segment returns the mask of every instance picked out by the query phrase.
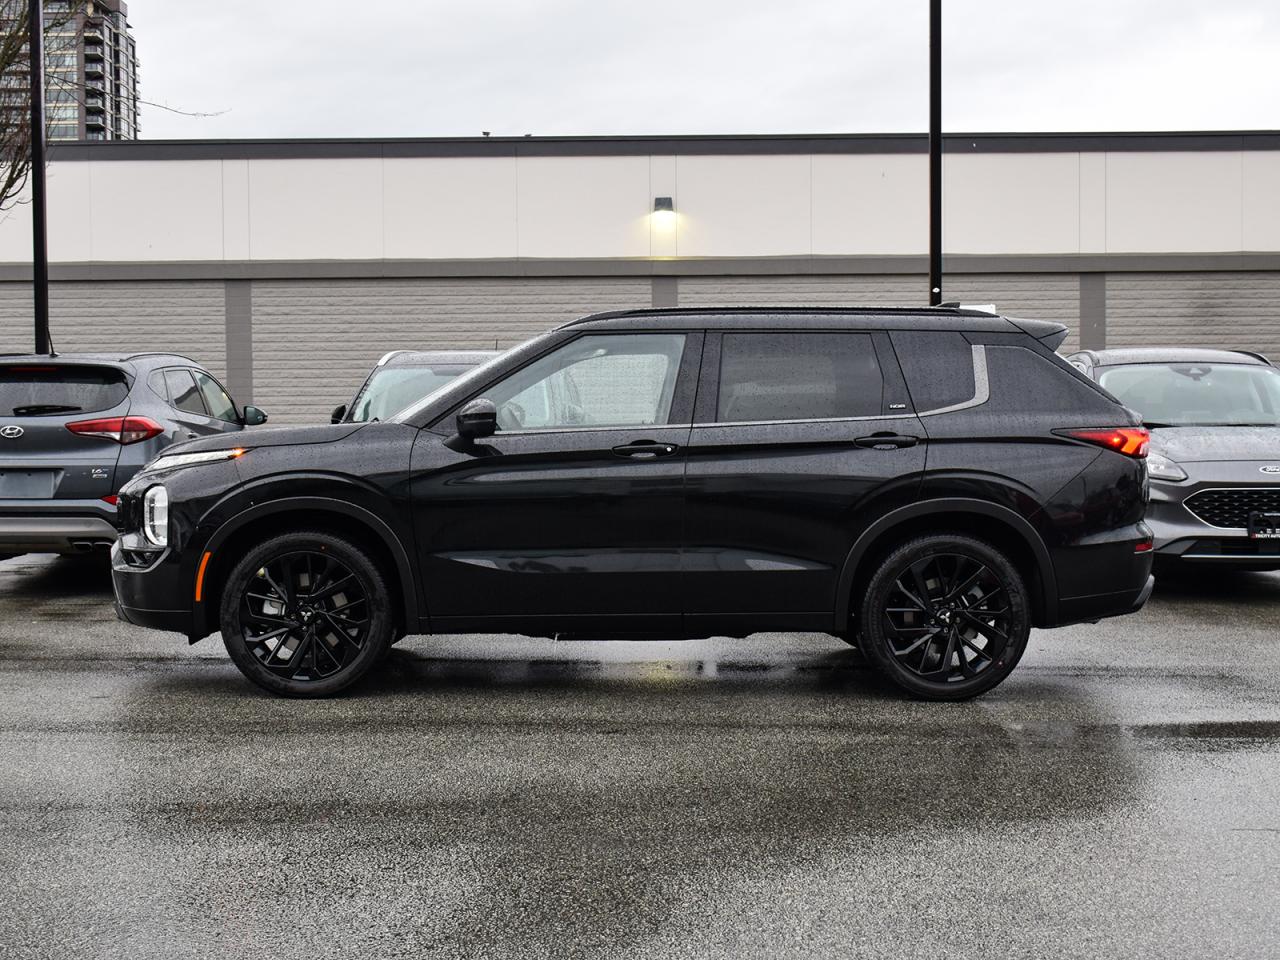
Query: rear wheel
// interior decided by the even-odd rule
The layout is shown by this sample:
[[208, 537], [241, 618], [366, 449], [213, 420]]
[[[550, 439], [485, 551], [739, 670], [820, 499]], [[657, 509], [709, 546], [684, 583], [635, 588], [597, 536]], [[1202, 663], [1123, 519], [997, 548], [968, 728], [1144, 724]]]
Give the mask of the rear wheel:
[[291, 697], [320, 697], [333, 694], [357, 681], [387, 651], [393, 636], [388, 587], [381, 571], [363, 550], [347, 540], [323, 532], [300, 532], [278, 536], [249, 551], [230, 573], [222, 593], [221, 620], [224, 643], [231, 658], [250, 681], [272, 692]]
[[1013, 670], [1025, 650], [1030, 630], [1030, 602], [1024, 581], [1006, 555], [990, 544], [963, 535], [922, 536], [897, 547], [886, 557], [871, 580], [861, 608], [861, 647], [866, 656], [894, 683], [918, 697], [933, 700], [959, 700], [975, 696], [995, 687]]

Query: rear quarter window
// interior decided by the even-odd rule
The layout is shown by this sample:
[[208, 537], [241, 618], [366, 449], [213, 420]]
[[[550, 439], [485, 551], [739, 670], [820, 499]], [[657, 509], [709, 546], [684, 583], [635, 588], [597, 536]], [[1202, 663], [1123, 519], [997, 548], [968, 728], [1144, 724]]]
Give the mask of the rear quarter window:
[[973, 348], [962, 333], [937, 331], [891, 331], [890, 337], [908, 385], [908, 390], [917, 411], [924, 412], [967, 402], [975, 397]]
[[111, 367], [52, 364], [47, 366], [35, 365], [16, 365], [0, 366], [0, 414], [10, 416], [46, 416], [107, 410], [118, 405], [128, 396], [129, 386], [123, 371]]

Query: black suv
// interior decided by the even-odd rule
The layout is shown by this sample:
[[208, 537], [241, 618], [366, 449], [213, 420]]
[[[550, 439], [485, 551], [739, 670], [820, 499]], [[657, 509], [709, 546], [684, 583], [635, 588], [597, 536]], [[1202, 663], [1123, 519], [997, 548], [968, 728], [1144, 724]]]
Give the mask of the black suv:
[[1026, 648], [1030, 629], [1125, 614], [1140, 608], [1151, 591], [1151, 533], [1145, 525], [1147, 435], [1131, 412], [1053, 353], [1066, 328], [963, 309], [724, 309], [634, 310], [596, 315], [560, 327], [465, 375], [386, 422], [258, 431], [250, 438], [196, 440], [160, 458], [121, 492], [123, 536], [112, 552], [118, 611], [132, 623], [185, 633], [193, 641], [219, 629], [232, 659], [253, 682], [282, 695], [315, 696], [336, 692], [361, 676], [403, 634], [485, 632], [585, 638], [689, 638], [773, 631], [826, 631], [856, 644], [892, 681], [921, 698], [959, 699], [987, 691], [1010, 673]]
[[211, 373], [195, 361], [177, 354], [130, 354], [0, 355], [0, 557], [29, 552], [79, 553], [110, 545], [116, 536], [116, 494], [121, 486], [169, 445], [199, 437], [241, 431], [245, 425], [265, 422], [265, 414], [250, 406], [241, 411]]

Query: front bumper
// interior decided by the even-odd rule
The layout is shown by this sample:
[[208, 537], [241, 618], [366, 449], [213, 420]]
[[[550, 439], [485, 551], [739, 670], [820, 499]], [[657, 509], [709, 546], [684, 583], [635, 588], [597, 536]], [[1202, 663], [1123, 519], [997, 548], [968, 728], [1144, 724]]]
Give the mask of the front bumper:
[[101, 500], [0, 500], [0, 554], [43, 553], [76, 554], [109, 547], [116, 538], [116, 507]]
[[1224, 527], [1211, 524], [1195, 514], [1186, 503], [1195, 494], [1210, 490], [1259, 491], [1280, 488], [1280, 482], [1265, 479], [1259, 468], [1262, 464], [1249, 461], [1181, 464], [1189, 475], [1188, 479], [1177, 483], [1151, 479], [1151, 498], [1145, 519], [1153, 531], [1156, 557], [1164, 562], [1180, 562], [1265, 569], [1280, 567], [1280, 540], [1250, 539], [1246, 527]]
[[112, 577], [116, 613], [119, 618], [135, 625], [153, 629], [181, 633], [190, 637], [193, 632], [193, 614], [190, 606], [184, 606], [178, 601], [185, 593], [179, 565], [173, 562], [168, 551], [161, 554], [148, 566], [140, 567], [126, 561], [121, 543], [117, 542], [111, 549]]

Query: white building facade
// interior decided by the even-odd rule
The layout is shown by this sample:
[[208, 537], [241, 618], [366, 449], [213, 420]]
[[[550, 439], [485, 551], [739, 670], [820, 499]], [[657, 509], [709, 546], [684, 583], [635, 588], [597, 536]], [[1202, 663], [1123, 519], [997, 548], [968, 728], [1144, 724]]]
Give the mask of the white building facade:
[[[174, 350], [194, 356], [224, 376], [235, 395], [270, 410], [276, 422], [318, 422], [348, 396], [376, 358], [390, 348], [505, 347], [583, 313], [625, 307], [724, 304], [918, 304], [926, 302], [927, 162], [923, 136], [464, 139], [372, 141], [127, 142], [59, 145], [48, 175], [53, 337], [59, 350]], [[1170, 343], [1222, 346], [1280, 354], [1280, 134], [1276, 133], [949, 136], [944, 160], [945, 299], [996, 304], [1004, 313], [1064, 321], [1082, 346]], [[0, 352], [28, 350], [30, 343], [30, 207], [19, 204], [0, 218]]]

